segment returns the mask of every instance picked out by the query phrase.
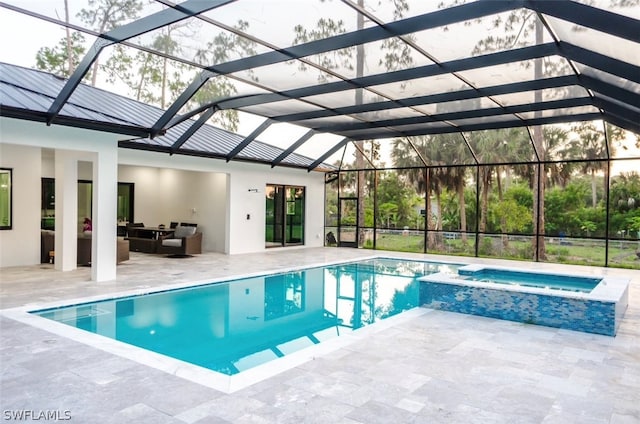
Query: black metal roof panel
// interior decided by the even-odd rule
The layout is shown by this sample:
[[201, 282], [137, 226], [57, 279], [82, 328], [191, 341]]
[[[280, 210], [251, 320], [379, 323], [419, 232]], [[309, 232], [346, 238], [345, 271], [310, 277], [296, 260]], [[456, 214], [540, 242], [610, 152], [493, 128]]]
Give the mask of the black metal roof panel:
[[[162, 114], [161, 109], [96, 88], [81, 84], [61, 110], [60, 119], [75, 120], [76, 126], [83, 127], [82, 122], [111, 124], [114, 129], [122, 125], [122, 134], [131, 134], [124, 127], [136, 127], [148, 134], [151, 126]], [[16, 117], [16, 111], [21, 109], [24, 119], [30, 114], [32, 119], [38, 117], [43, 118], [65, 81], [49, 73], [8, 64], [0, 63], [0, 115]], [[218, 157], [225, 157], [233, 148], [244, 140], [243, 136], [209, 125], [204, 125], [179, 149], [172, 152], [179, 153], [181, 149], [189, 153], [200, 152], [203, 156]], [[174, 126], [164, 134], [153, 139], [141, 138], [124, 143], [128, 148], [137, 143], [139, 148], [147, 147], [153, 150], [170, 151], [173, 145], [184, 132], [194, 123], [191, 119]], [[282, 149], [255, 140], [238, 154], [238, 159], [264, 163], [270, 162], [282, 153]], [[312, 163], [312, 159], [292, 153], [284, 163], [293, 166], [306, 168]]]
[[[2, 108], [12, 108], [24, 110], [26, 114], [33, 111], [45, 115], [59, 91], [64, 85], [65, 81], [49, 73], [2, 63], [0, 63], [0, 82], [1, 104]], [[120, 96], [96, 88], [80, 85], [72, 97], [71, 101], [65, 104], [61, 112], [62, 117], [128, 127], [144, 127], [138, 123], [127, 118], [127, 109], [121, 101], [114, 104], [113, 98], [119, 98]], [[94, 94], [93, 100], [89, 97]], [[122, 133], [129, 134], [128, 130]]]

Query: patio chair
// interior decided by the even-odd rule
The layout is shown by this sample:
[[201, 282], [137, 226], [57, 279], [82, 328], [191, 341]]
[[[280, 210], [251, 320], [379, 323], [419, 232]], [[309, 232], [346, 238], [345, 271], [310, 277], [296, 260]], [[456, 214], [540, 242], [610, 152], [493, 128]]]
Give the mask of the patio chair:
[[152, 231], [144, 229], [144, 223], [129, 223], [127, 226], [127, 235], [126, 240], [129, 240], [130, 244], [129, 249], [135, 252], [156, 253], [157, 242]]
[[201, 244], [202, 246], [202, 233], [197, 231], [197, 226], [190, 226], [178, 225], [173, 233], [161, 238], [158, 242], [157, 253], [166, 254], [172, 257], [186, 257], [202, 253]]

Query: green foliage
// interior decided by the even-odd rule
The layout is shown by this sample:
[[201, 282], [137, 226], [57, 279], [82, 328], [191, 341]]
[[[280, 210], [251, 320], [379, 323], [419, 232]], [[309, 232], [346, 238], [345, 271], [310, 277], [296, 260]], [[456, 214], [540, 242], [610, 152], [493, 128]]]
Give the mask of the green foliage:
[[394, 227], [397, 220], [398, 207], [396, 203], [387, 202], [379, 205], [379, 212], [381, 220], [383, 225], [386, 225], [387, 228], [391, 228], [391, 224], [393, 221]]
[[606, 217], [606, 208], [600, 204], [594, 208], [592, 207], [583, 207], [576, 211], [576, 218], [580, 224], [580, 233], [576, 234], [572, 236], [584, 236], [591, 237], [589, 236], [601, 237], [605, 235]]
[[490, 215], [495, 221], [500, 223], [499, 225], [502, 233], [507, 233], [522, 232], [525, 228], [531, 224], [531, 218], [530, 209], [517, 203], [514, 199], [506, 199], [500, 202], [493, 203], [490, 208]]
[[627, 218], [626, 222], [630, 231], [632, 231], [640, 233], [640, 215], [636, 215], [638, 216], [634, 216]]
[[491, 256], [493, 253], [493, 242], [491, 238], [489, 237], [482, 237], [480, 246], [479, 247], [478, 252], [480, 256]]
[[[315, 29], [308, 29], [300, 25], [295, 25], [294, 30], [295, 38], [294, 36], [293, 45], [301, 44], [316, 40], [323, 39], [348, 32], [343, 21], [322, 17], [318, 19]], [[352, 71], [354, 70], [352, 58], [355, 56], [355, 47], [349, 47], [319, 54], [315, 56], [316, 63], [326, 69], [333, 70]], [[317, 77], [318, 83], [324, 83], [328, 82], [328, 74], [322, 72], [318, 72]], [[297, 61], [298, 69], [304, 72], [309, 71], [309, 66], [302, 61]]]
[[[101, 34], [112, 30], [128, 22], [135, 20], [143, 7], [142, 1], [138, 0], [87, 0], [87, 8], [82, 8], [77, 15], [79, 19], [87, 25], [87, 27]], [[100, 66], [100, 57], [98, 56], [93, 63], [91, 79], [91, 84], [95, 86], [99, 69], [106, 69], [109, 74], [109, 65], [105, 66]]]
[[[188, 74], [186, 66], [181, 63], [173, 61], [158, 55], [143, 51], [139, 51], [133, 56], [123, 46], [119, 45], [114, 48], [113, 55], [108, 59], [104, 67], [109, 82], [115, 83], [119, 80], [125, 83], [136, 100], [166, 108], [168, 104], [174, 101], [186, 86], [184, 75]], [[167, 55], [180, 56], [182, 52], [179, 41], [185, 28], [186, 23], [172, 25], [162, 28], [149, 45], [145, 46], [150, 49]]]
[[504, 195], [518, 204], [530, 210], [533, 206], [533, 194], [530, 188], [523, 184], [518, 184], [510, 187]]
[[[82, 33], [78, 32], [72, 32], [69, 39], [71, 56], [71, 69], [69, 66], [69, 55], [66, 37], [61, 39], [55, 47], [43, 47], [39, 49], [36, 55], [36, 68], [56, 75], [67, 79], [73, 72], [82, 58], [85, 54], [86, 50], [84, 46], [85, 39]], [[89, 75], [84, 78], [90, 78], [90, 73]]]
[[547, 190], [545, 196], [545, 206], [546, 234], [553, 235], [558, 235], [561, 233], [570, 235], [580, 233], [580, 223], [576, 215], [577, 211], [585, 205], [585, 195], [588, 195], [588, 188], [580, 184], [570, 183], [566, 188], [556, 187]]
[[[206, 48], [198, 50], [195, 56], [195, 60], [200, 63], [209, 64], [223, 63], [235, 58], [254, 56], [257, 52], [255, 42], [249, 39], [230, 32], [220, 32], [210, 41], [206, 44]], [[188, 104], [190, 108], [211, 104], [216, 100], [228, 98], [237, 94], [237, 90], [232, 80], [226, 77], [217, 77], [211, 79], [199, 89]], [[230, 131], [237, 131], [239, 120], [237, 111], [226, 109], [218, 112], [211, 118], [213, 122]], [[246, 32], [250, 24], [240, 18], [234, 27], [237, 31]], [[250, 70], [248, 76], [257, 83], [258, 79]]]
[[380, 225], [387, 226], [387, 224], [392, 228], [401, 228], [405, 226], [415, 227], [415, 223], [418, 217], [416, 207], [423, 201], [416, 194], [414, 189], [399, 176], [397, 172], [389, 171], [380, 173], [377, 191], [378, 213], [377, 221]]
[[77, 15], [80, 20], [99, 33], [103, 33], [111, 30], [127, 22], [137, 18], [139, 12], [142, 10], [143, 4], [140, 0], [87, 0], [87, 8], [83, 8]]
[[624, 213], [640, 207], [640, 175], [636, 172], [631, 172], [629, 173], [622, 173], [619, 175], [612, 178], [610, 190], [610, 207], [617, 212]]

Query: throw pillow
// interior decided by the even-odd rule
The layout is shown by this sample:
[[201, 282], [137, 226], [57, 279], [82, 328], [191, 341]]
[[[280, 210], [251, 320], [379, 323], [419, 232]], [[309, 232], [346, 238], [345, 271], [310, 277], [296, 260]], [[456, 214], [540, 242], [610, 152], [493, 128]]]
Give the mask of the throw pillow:
[[196, 231], [196, 227], [177, 226], [175, 230], [174, 235], [175, 238], [179, 238], [188, 237], [194, 235]]

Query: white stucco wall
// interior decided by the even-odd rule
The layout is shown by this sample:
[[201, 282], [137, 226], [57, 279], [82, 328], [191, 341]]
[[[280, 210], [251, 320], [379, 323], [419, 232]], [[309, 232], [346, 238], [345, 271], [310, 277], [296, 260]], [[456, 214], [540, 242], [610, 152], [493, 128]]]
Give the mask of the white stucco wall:
[[13, 195], [12, 215], [13, 221], [12, 230], [0, 230], [0, 267], [13, 266], [22, 266], [40, 263], [40, 234], [41, 184], [40, 180], [41, 154], [41, 148], [4, 144], [7, 140], [7, 136], [0, 126], [0, 167], [13, 169]]
[[[156, 153], [124, 149], [119, 150], [120, 169], [124, 165], [145, 166], [148, 179], [154, 174], [150, 168], [158, 168], [166, 172], [155, 180], [155, 185], [162, 181], [167, 182], [168, 192], [173, 192], [174, 188], [184, 191], [185, 186], [198, 195], [189, 197], [185, 204], [171, 200], [178, 209], [172, 212], [178, 219], [187, 221], [189, 217], [206, 231], [214, 231], [215, 237], [214, 246], [220, 246], [223, 223], [229, 223], [225, 226], [225, 246], [224, 250], [212, 249], [230, 254], [258, 252], [265, 250], [265, 188], [267, 184], [299, 185], [306, 187], [305, 243], [306, 247], [318, 247], [323, 245], [324, 208], [324, 174], [317, 172], [309, 173], [305, 170], [279, 167], [241, 162], [227, 162], [222, 160]], [[142, 210], [138, 212], [139, 204], [144, 201], [138, 197], [140, 190], [136, 184], [136, 220], [141, 219], [147, 225], [147, 216], [151, 219], [155, 216], [153, 211]], [[178, 169], [192, 171], [191, 175], [178, 173]], [[155, 224], [163, 223], [167, 224], [169, 218], [163, 218]], [[223, 185], [229, 185], [224, 196], [221, 189]], [[122, 172], [118, 181], [127, 182]], [[190, 216], [192, 207], [196, 207], [196, 214]], [[154, 198], [149, 198], [149, 204], [153, 204]], [[180, 218], [184, 212], [188, 215], [184, 218]], [[250, 214], [250, 220], [246, 219], [246, 214]], [[257, 188], [257, 192], [249, 191]]]
[[[230, 240], [230, 253], [246, 253], [264, 250], [265, 240], [265, 188], [267, 184], [299, 185], [305, 187], [305, 246], [323, 246], [324, 194], [324, 176], [320, 173], [308, 173], [304, 170], [290, 169], [285, 169], [272, 170], [269, 166], [258, 166], [251, 168], [234, 171], [230, 180], [230, 226], [233, 235]], [[257, 192], [249, 191], [257, 188]], [[248, 213], [251, 219], [246, 219]]]
[[222, 173], [200, 172], [142, 166], [119, 165], [118, 182], [127, 182], [135, 184], [134, 189], [135, 204], [134, 211], [134, 222], [141, 222], [149, 226], [156, 226], [162, 224], [169, 226], [171, 221], [196, 223], [203, 234], [203, 250], [225, 253], [226, 215], [226, 183], [227, 175]]
[[[17, 244], [11, 247], [15, 251], [1, 263], [2, 267], [35, 264], [40, 263], [40, 238], [41, 180], [43, 173], [43, 157], [41, 148], [70, 152], [79, 170], [84, 167], [77, 165], [85, 161], [94, 163], [90, 167], [93, 173], [99, 171], [105, 178], [101, 179], [102, 184], [94, 192], [94, 206], [98, 208], [96, 198], [102, 199], [100, 204], [114, 206], [100, 211], [100, 218], [95, 219], [93, 235], [93, 252], [104, 252], [99, 257], [107, 259], [94, 263], [92, 270], [92, 280], [103, 281], [115, 278], [116, 229], [114, 225], [107, 225], [107, 222], [116, 222], [116, 186], [115, 181], [117, 166], [117, 140], [122, 136], [94, 131], [19, 120], [8, 118], [0, 118], [0, 147], [2, 147], [2, 161], [13, 156], [5, 152], [34, 152], [26, 155], [18, 153], [13, 175], [21, 175], [20, 180], [29, 181], [28, 187], [20, 187], [17, 182], [13, 192], [21, 191], [20, 196], [28, 196], [29, 201], [20, 200], [20, 209], [14, 209], [14, 217], [23, 214], [28, 222], [17, 227], [15, 233], [0, 242], [4, 256], [5, 244], [11, 246], [9, 238], [21, 240], [25, 245], [24, 252], [15, 252]], [[49, 173], [56, 168], [50, 167], [44, 170]], [[56, 268], [66, 261], [56, 261]], [[55, 237], [57, 246], [61, 237]], [[93, 174], [88, 179], [97, 180]], [[56, 247], [56, 259], [60, 255]], [[108, 179], [113, 182], [112, 187]]]
[[[2, 166], [14, 168], [14, 221], [16, 231], [1, 234], [2, 266], [37, 264], [40, 259], [40, 237], [41, 177], [55, 177], [52, 149], [64, 149], [78, 152], [78, 178], [92, 180], [92, 170], [92, 154], [88, 153], [84, 159], [81, 152], [98, 152], [112, 149], [117, 149], [118, 170], [117, 181], [135, 183], [135, 220], [149, 225], [168, 224], [171, 220], [197, 223], [204, 234], [203, 250], [234, 254], [265, 251], [265, 188], [267, 184], [299, 185], [306, 187], [305, 247], [323, 246], [324, 196], [324, 175], [317, 172], [242, 162], [227, 162], [222, 160], [121, 149], [116, 148], [117, 140], [124, 137], [119, 135], [53, 125], [49, 127], [43, 124], [0, 117], [0, 135]], [[23, 253], [15, 249], [14, 240], [28, 241]]]

